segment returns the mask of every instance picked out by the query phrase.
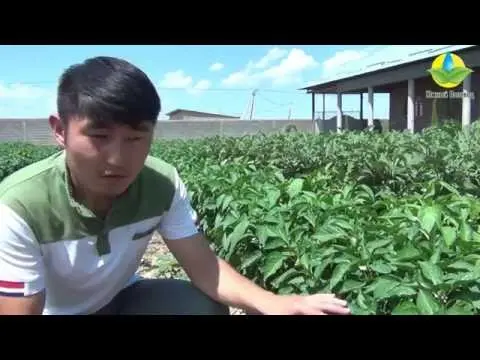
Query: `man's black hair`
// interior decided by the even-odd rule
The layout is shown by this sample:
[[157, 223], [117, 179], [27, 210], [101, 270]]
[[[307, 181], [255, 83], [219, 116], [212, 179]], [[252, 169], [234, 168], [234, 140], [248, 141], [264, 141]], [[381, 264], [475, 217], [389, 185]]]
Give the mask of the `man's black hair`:
[[120, 124], [129, 125], [134, 128], [146, 121], [156, 123], [161, 107], [160, 99], [155, 87], [146, 74], [138, 68], [127, 61], [112, 57], [100, 56], [85, 60], [83, 63], [72, 65], [62, 75], [58, 86], [57, 105], [59, 117], [66, 123], [73, 117], [86, 117], [95, 122]]

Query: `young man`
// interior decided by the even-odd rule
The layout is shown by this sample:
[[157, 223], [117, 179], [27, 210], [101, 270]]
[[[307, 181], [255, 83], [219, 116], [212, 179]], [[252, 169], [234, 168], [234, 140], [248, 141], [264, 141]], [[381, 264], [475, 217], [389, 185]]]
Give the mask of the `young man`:
[[[349, 314], [346, 302], [330, 294], [280, 296], [262, 289], [244, 277], [212, 252], [206, 240], [196, 228], [196, 215], [189, 202], [186, 189], [175, 167], [148, 155], [161, 105], [155, 87], [143, 72], [128, 62], [110, 57], [96, 57], [68, 68], [61, 76], [58, 91], [58, 115], [49, 118], [56, 141], [64, 148], [62, 152], [26, 167], [9, 176], [0, 185], [0, 314], [228, 314], [228, 305], [244, 309], [249, 313], [266, 314]], [[139, 279], [135, 275], [150, 238], [158, 230], [169, 248], [192, 281]]]

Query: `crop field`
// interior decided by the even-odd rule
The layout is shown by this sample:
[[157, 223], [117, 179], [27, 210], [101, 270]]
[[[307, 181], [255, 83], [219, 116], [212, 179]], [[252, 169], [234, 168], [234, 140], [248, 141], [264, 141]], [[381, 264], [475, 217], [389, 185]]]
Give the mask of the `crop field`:
[[[336, 134], [285, 133], [229, 138], [218, 137], [198, 140], [158, 141], [152, 148], [152, 154], [175, 165], [189, 188], [191, 199], [201, 219], [201, 225], [218, 255], [224, 258], [250, 279], [277, 293], [299, 293], [334, 292], [348, 301], [354, 314], [480, 314], [480, 136], [480, 129], [475, 125], [467, 129], [448, 124], [415, 134], [398, 132], [347, 132]], [[56, 148], [19, 144], [0, 144], [0, 180], [13, 171], [55, 152]]]

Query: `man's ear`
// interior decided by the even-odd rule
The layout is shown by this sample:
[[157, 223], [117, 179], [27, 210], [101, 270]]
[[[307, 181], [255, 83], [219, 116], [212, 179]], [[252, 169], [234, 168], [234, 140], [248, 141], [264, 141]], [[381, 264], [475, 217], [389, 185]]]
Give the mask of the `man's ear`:
[[49, 118], [49, 123], [51, 128], [53, 132], [54, 137], [56, 141], [61, 147], [65, 147], [65, 143], [66, 129], [64, 124], [61, 120], [58, 115], [50, 115]]

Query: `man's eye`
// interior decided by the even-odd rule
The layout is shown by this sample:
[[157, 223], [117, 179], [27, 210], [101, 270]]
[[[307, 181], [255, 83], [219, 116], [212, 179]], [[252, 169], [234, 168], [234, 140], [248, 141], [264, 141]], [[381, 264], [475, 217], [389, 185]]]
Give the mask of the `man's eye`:
[[105, 138], [108, 136], [104, 134], [91, 134], [88, 136], [96, 138]]
[[129, 137], [128, 140], [131, 141], [138, 141], [142, 139], [142, 138], [141, 136], [138, 136], [134, 137]]

